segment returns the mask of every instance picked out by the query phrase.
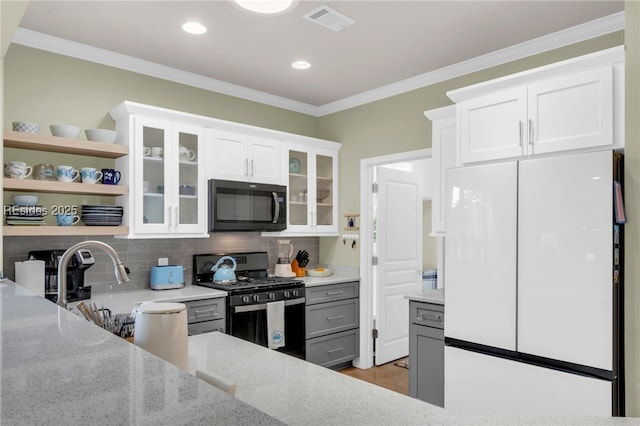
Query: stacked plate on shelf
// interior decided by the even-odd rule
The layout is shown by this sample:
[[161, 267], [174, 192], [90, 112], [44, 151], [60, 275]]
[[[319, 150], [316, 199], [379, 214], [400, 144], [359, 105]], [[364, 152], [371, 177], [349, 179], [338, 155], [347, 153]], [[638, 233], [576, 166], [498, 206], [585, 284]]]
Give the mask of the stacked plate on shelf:
[[45, 224], [44, 216], [44, 210], [42, 206], [34, 205], [12, 205], [5, 208], [6, 216], [6, 225], [27, 225], [31, 226], [36, 225], [41, 225]]
[[82, 205], [81, 220], [87, 226], [119, 226], [122, 222], [123, 209], [121, 206], [105, 205]]

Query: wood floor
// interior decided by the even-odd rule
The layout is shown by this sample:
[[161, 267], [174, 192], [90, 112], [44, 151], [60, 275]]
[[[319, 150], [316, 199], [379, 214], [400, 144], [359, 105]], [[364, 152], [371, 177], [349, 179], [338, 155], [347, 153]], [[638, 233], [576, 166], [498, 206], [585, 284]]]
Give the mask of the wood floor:
[[358, 379], [366, 381], [402, 394], [408, 395], [409, 383], [409, 369], [394, 365], [394, 361], [389, 363], [367, 369], [362, 369], [351, 367], [339, 370], [339, 372]]

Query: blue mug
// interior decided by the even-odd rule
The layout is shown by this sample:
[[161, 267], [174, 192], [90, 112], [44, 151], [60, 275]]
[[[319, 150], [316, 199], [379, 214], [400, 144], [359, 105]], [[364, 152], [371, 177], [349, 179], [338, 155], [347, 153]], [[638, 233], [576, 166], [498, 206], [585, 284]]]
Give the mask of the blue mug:
[[56, 215], [56, 218], [58, 226], [71, 226], [77, 224], [80, 219], [77, 215], [69, 214], [58, 214], [60, 215]]
[[121, 174], [119, 171], [112, 169], [102, 169], [102, 180], [103, 184], [113, 185], [117, 185], [121, 178]]

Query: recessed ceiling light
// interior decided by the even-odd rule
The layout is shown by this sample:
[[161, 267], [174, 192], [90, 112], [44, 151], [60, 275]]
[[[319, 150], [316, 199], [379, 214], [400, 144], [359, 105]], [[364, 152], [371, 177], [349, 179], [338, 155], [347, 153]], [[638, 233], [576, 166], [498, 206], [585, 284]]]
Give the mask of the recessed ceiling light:
[[203, 34], [207, 32], [207, 28], [203, 25], [199, 23], [195, 22], [187, 22], [182, 25], [182, 29], [186, 32], [192, 34], [199, 35]]
[[305, 70], [310, 68], [311, 66], [312, 65], [308, 62], [304, 60], [298, 60], [296, 61], [295, 61], [291, 64], [292, 68], [300, 70]]
[[296, 4], [297, 4], [298, 0], [233, 0], [234, 3], [245, 9], [255, 13], [273, 15], [287, 12], [293, 9]]

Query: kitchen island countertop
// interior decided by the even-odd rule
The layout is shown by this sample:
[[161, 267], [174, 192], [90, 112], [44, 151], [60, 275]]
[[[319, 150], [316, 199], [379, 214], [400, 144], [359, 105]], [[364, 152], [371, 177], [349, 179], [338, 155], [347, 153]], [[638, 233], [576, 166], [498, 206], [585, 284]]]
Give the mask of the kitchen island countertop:
[[215, 388], [144, 350], [96, 326], [51, 302], [9, 281], [0, 282], [0, 332], [2, 347], [0, 362], [0, 397], [2, 401], [0, 424], [18, 425], [50, 424], [55, 425], [78, 424], [148, 425], [207, 424], [259, 425], [266, 424], [281, 424], [277, 420], [239, 400]]
[[191, 371], [202, 370], [224, 377], [236, 384], [236, 398], [289, 425], [425, 425], [429, 424], [450, 425], [581, 425], [626, 425], [637, 424], [638, 419], [626, 418], [584, 418], [512, 416], [470, 416], [454, 413], [433, 405], [308, 362], [218, 332], [189, 336], [189, 362]]

